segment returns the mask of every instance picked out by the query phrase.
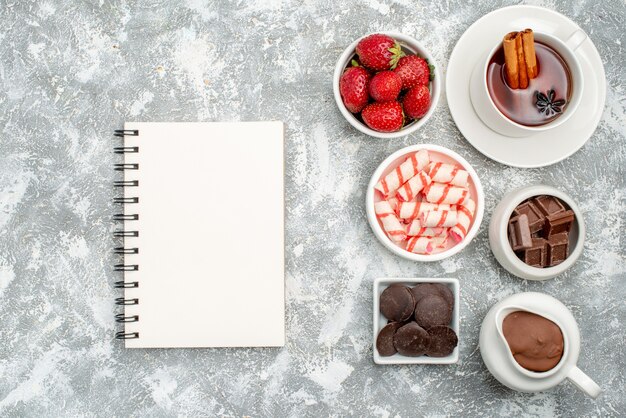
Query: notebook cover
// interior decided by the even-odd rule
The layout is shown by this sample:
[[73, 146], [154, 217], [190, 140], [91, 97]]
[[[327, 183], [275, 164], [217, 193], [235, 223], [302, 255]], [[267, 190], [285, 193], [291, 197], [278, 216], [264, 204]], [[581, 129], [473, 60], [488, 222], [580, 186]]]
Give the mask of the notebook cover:
[[138, 230], [139, 237], [124, 238], [124, 248], [139, 248], [138, 254], [126, 255], [124, 264], [136, 264], [139, 270], [125, 272], [125, 281], [136, 280], [140, 285], [135, 289], [125, 289], [125, 299], [138, 298], [138, 305], [124, 306], [126, 316], [137, 315], [139, 321], [125, 324], [125, 333], [139, 332], [138, 338], [125, 340], [126, 347], [243, 347], [284, 345], [284, 172], [283, 126], [281, 122], [217, 123], [125, 123], [125, 130], [138, 130], [138, 136], [125, 136], [124, 147], [139, 147], [137, 153], [125, 154], [125, 163], [139, 163], [139, 169], [124, 171], [125, 180], [138, 180], [138, 187], [125, 187], [124, 197], [140, 197], [137, 204], [125, 205], [125, 214], [137, 213], [140, 219], [124, 222], [124, 230]]

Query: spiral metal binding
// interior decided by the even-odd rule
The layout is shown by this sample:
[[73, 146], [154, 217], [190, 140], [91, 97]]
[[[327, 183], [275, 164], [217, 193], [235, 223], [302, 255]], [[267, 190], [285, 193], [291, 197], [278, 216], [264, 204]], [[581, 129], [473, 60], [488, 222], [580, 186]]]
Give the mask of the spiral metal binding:
[[[139, 321], [139, 315], [127, 315], [124, 313], [119, 313], [115, 315], [115, 321], [122, 324], [135, 322]], [[138, 271], [140, 267], [136, 264], [127, 264], [123, 261], [114, 265], [114, 271], [124, 272]], [[138, 254], [140, 249], [133, 247], [129, 247], [121, 246], [114, 248], [114, 254], [121, 255], [123, 260], [125, 255]], [[123, 162], [114, 164], [114, 170], [120, 172], [139, 169], [139, 164]], [[114, 282], [114, 288], [121, 289], [139, 288], [139, 281], [126, 281], [122, 280]], [[139, 214], [133, 214], [117, 213], [113, 215], [113, 221], [134, 221], [139, 220]], [[139, 152], [139, 147], [135, 146], [119, 146], [114, 148], [114, 154], [130, 154]], [[119, 306], [139, 305], [139, 298], [131, 298], [119, 297], [115, 299], [115, 304]], [[114, 187], [118, 188], [139, 187], [139, 180], [124, 180], [114, 181]], [[130, 238], [139, 236], [139, 231], [123, 230], [113, 231], [114, 238]], [[135, 204], [139, 203], [139, 197], [131, 197], [121, 196], [114, 198], [113, 202], [117, 204]], [[124, 330], [115, 333], [115, 338], [122, 340], [139, 338], [139, 332], [127, 332]], [[139, 130], [114, 130], [114, 136], [120, 138], [127, 136], [139, 136]]]
[[117, 230], [119, 231], [114, 231], [113, 236], [117, 238], [124, 237], [138, 237], [139, 235], [139, 231], [133, 231]]
[[114, 284], [114, 288], [137, 288], [139, 287], [139, 283], [135, 281], [131, 282], [121, 281], [116, 281]]
[[115, 171], [134, 170], [138, 170], [139, 168], [139, 164], [134, 164], [124, 163], [122, 164], [114, 164], [114, 169]]
[[134, 153], [138, 153], [139, 151], [139, 147], [114, 147], [114, 153], [119, 154]]
[[139, 270], [139, 266], [135, 264], [125, 265], [127, 264], [116, 264], [114, 267], [114, 271], [137, 271]]
[[123, 314], [116, 314], [115, 316], [116, 322], [121, 323], [133, 322], [137, 322], [139, 320], [139, 316], [138, 315], [126, 316]]
[[131, 180], [127, 181], [114, 181], [114, 186], [117, 187], [135, 187], [139, 186], [139, 181], [137, 180]]
[[135, 339], [139, 338], [139, 333], [137, 332], [130, 333], [126, 333], [122, 331], [118, 331], [115, 336], [116, 339]]
[[139, 253], [139, 249], [137, 248], [131, 248], [118, 247], [114, 248], [114, 254], [137, 254]]
[[122, 214], [114, 214], [113, 216], [113, 220], [116, 221], [124, 221], [137, 220], [139, 219], [139, 215], [137, 214], [128, 214], [130, 215]]
[[128, 198], [122, 197], [117, 197], [113, 199], [114, 203], [125, 204], [134, 204], [139, 203], [139, 198], [137, 197], [132, 197]]
[[134, 305], [138, 305], [140, 303], [139, 302], [138, 298], [134, 298], [126, 299], [123, 297], [117, 297], [114, 304], [122, 306]]
[[131, 136], [137, 136], [139, 135], [139, 131], [137, 130], [115, 130], [114, 132], [114, 136], [118, 137]]

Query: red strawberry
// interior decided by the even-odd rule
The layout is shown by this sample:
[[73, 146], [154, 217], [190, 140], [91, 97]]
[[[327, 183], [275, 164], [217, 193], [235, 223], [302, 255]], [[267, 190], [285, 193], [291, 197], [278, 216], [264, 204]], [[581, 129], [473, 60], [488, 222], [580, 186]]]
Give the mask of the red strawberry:
[[364, 121], [371, 129], [382, 132], [395, 132], [402, 128], [404, 121], [402, 107], [398, 101], [390, 101], [388, 102], [379, 102], [370, 104], [364, 108], [361, 114]]
[[379, 71], [392, 69], [396, 67], [398, 61], [404, 54], [399, 43], [389, 36], [382, 34], [373, 34], [362, 39], [356, 46], [356, 52], [359, 57], [360, 62], [365, 66], [373, 70]]
[[430, 77], [430, 69], [428, 63], [423, 58], [413, 55], [400, 58], [394, 72], [399, 75], [403, 83], [403, 89], [409, 89], [419, 85], [428, 85]]
[[372, 78], [369, 85], [369, 95], [376, 101], [383, 102], [396, 100], [402, 88], [402, 78], [392, 71], [381, 71]]
[[368, 86], [371, 77], [369, 72], [365, 68], [358, 66], [354, 66], [346, 69], [340, 79], [339, 84], [340, 93], [344, 104], [349, 111], [353, 113], [359, 113], [368, 103], [369, 99], [368, 90]]
[[431, 101], [429, 89], [424, 85], [418, 86], [411, 89], [406, 93], [403, 99], [403, 106], [405, 114], [412, 119], [418, 119], [423, 117], [428, 111], [430, 107]]

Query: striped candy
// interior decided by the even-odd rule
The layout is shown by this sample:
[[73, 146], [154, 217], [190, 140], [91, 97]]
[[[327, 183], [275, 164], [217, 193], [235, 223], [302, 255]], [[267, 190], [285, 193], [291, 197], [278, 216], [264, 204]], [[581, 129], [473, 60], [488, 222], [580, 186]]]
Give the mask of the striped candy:
[[393, 197], [392, 197], [388, 199], [387, 200], [395, 213], [397, 210], [399, 202], [397, 198]]
[[446, 245], [448, 240], [448, 236], [447, 235], [445, 236], [436, 237], [432, 238], [432, 245], [436, 248], [444, 248]]
[[431, 162], [428, 167], [428, 173], [432, 180], [433, 181], [443, 183], [449, 183], [456, 186], [463, 187], [467, 187], [468, 179], [469, 175], [467, 171], [460, 169], [454, 165], [440, 162]]
[[398, 205], [396, 211], [400, 219], [413, 219], [417, 218], [425, 212], [435, 210], [452, 210], [455, 208], [448, 204], [437, 204], [421, 201], [423, 202], [398, 202]]
[[398, 190], [396, 194], [397, 198], [402, 201], [412, 201], [415, 196], [426, 186], [431, 183], [431, 179], [425, 171], [421, 171], [416, 175], [403, 184]]
[[447, 228], [439, 227], [441, 228], [431, 228], [422, 226], [419, 220], [415, 219], [407, 226], [407, 234], [409, 237], [414, 236], [421, 236], [430, 237], [443, 236], [447, 235], [448, 231]]
[[427, 211], [422, 214], [419, 219], [422, 226], [427, 227], [432, 227], [437, 228], [442, 227], [446, 228], [455, 226], [457, 223], [457, 211], [443, 210], [434, 210], [430, 211]]
[[381, 221], [383, 228], [392, 241], [398, 242], [406, 239], [406, 231], [398, 219], [389, 202], [387, 201], [382, 201], [374, 203], [376, 217]]
[[407, 159], [394, 170], [388, 174], [376, 184], [375, 189], [379, 190], [385, 197], [393, 196], [398, 188], [403, 184], [425, 168], [429, 163], [429, 158], [428, 151], [424, 150], [419, 151], [410, 155]]
[[426, 237], [421, 237], [415, 236], [408, 239], [406, 250], [413, 253], [424, 254], [430, 254], [435, 247], [432, 242], [432, 238]]
[[469, 190], [466, 188], [457, 187], [450, 184], [445, 184], [436, 182], [432, 182], [424, 188], [423, 193], [428, 202], [439, 204], [445, 203], [450, 204], [460, 205], [464, 204], [469, 197]]
[[467, 234], [475, 213], [476, 207], [475, 203], [470, 197], [465, 204], [457, 207], [457, 224], [450, 229], [450, 235], [453, 239], [457, 243], [463, 240]]
[[407, 243], [407, 251], [414, 253], [425, 254], [429, 254], [437, 248], [444, 248], [447, 243], [447, 236], [433, 237], [416, 236], [414, 237], [410, 237]]

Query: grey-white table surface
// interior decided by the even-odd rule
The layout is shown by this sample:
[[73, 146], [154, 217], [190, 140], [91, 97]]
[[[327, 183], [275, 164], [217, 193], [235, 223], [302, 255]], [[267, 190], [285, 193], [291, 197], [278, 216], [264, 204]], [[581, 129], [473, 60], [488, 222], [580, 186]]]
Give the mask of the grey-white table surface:
[[[344, 47], [361, 34], [382, 30], [396, 30], [413, 35], [429, 47], [444, 70], [456, 41], [471, 23], [487, 12], [512, 3], [505, 1], [290, 1], [109, 1], [0, 1], [0, 127], [0, 416], [382, 416], [626, 416], [626, 318], [625, 189], [626, 137], [624, 1], [551, 0], [532, 2], [558, 11], [575, 20], [590, 35], [604, 62], [608, 84], [606, 106], [599, 126], [586, 146], [565, 161], [542, 169], [515, 169], [493, 162], [474, 149], [455, 127], [444, 96], [429, 124], [415, 135], [391, 141], [373, 140], [351, 128], [334, 105], [331, 80], [335, 62]], [[112, 130], [129, 120], [152, 121], [283, 120], [286, 124], [286, 347], [277, 349], [126, 350], [113, 338], [115, 282], [112, 229], [114, 163]], [[439, 263], [419, 264], [395, 257], [378, 243], [367, 225], [363, 202], [366, 185], [375, 167], [389, 154], [403, 146], [427, 141], [449, 147], [464, 155], [477, 170], [486, 191], [486, 215], [477, 237], [461, 254]], [[478, 347], [479, 326], [488, 309], [502, 297], [521, 291], [542, 291], [564, 301], [579, 322], [583, 344], [579, 365], [606, 390], [595, 402], [565, 383], [546, 393], [520, 394], [501, 386], [484, 367]], [[584, 253], [571, 271], [546, 283], [522, 281], [503, 271], [490, 252], [486, 231], [492, 209], [511, 187], [541, 182], [555, 185], [575, 198], [583, 209], [588, 230]], [[459, 364], [449, 366], [376, 366], [372, 360], [372, 281], [380, 276], [419, 277], [457, 277], [461, 283], [461, 340]]]

